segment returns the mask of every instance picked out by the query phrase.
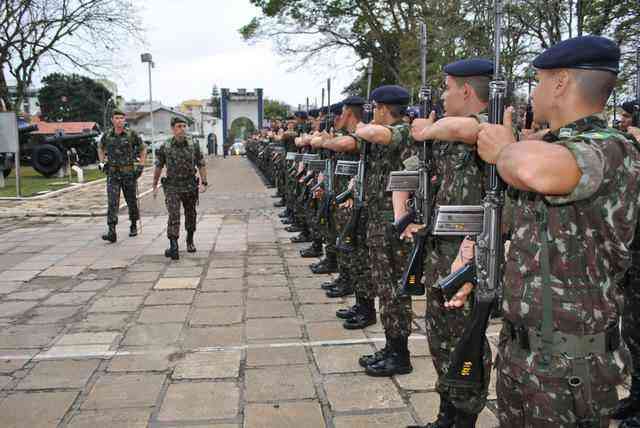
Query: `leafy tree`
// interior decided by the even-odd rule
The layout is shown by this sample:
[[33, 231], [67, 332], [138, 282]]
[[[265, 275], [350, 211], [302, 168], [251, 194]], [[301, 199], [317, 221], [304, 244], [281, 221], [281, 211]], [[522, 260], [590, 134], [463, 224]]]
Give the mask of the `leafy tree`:
[[275, 100], [265, 99], [263, 107], [264, 109], [264, 117], [269, 120], [279, 119], [287, 116], [291, 110], [290, 106], [283, 102]]
[[103, 125], [103, 127], [108, 126], [108, 110], [112, 104], [111, 99], [112, 93], [101, 84], [87, 77], [74, 74], [53, 73], [43, 78], [43, 86], [39, 92], [39, 101], [43, 119], [47, 121], [92, 121]]

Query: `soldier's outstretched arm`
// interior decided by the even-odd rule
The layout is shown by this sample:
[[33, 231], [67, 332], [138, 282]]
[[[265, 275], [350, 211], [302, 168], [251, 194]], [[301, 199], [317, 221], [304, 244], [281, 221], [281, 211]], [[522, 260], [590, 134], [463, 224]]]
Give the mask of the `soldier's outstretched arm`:
[[357, 142], [354, 137], [350, 136], [343, 136], [328, 140], [323, 142], [321, 147], [325, 149], [331, 150], [337, 152], [354, 152], [358, 150]]
[[[478, 133], [480, 128], [480, 124], [475, 118], [469, 117], [446, 117], [419, 129], [414, 128], [412, 135], [416, 141], [422, 141], [433, 140], [462, 142], [466, 144], [473, 145], [477, 144]], [[416, 125], [420, 126], [420, 122]]]
[[364, 126], [360, 127], [356, 130], [356, 135], [361, 138], [370, 143], [375, 144], [388, 145], [392, 143], [392, 131], [388, 128], [384, 126], [375, 124], [369, 124]]

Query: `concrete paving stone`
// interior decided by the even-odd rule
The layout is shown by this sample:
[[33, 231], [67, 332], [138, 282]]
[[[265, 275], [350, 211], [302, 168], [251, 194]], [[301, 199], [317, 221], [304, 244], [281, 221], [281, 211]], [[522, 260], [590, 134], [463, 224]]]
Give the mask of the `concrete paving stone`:
[[154, 287], [154, 290], [160, 290], [183, 289], [196, 289], [199, 283], [200, 279], [199, 277], [182, 278], [173, 277], [169, 278], [162, 278], [158, 280]]
[[80, 256], [76, 254], [71, 254], [63, 259], [56, 263], [57, 266], [86, 266], [90, 265], [95, 262], [96, 262], [97, 258], [95, 257], [86, 257]]
[[23, 287], [23, 283], [21, 282], [14, 282], [16, 281], [6, 282], [5, 282], [3, 277], [1, 282], [0, 280], [0, 294], [6, 294], [19, 290]]
[[148, 306], [143, 308], [138, 319], [138, 323], [146, 324], [163, 323], [184, 323], [187, 317], [190, 307], [187, 305], [167, 305], [165, 306]]
[[326, 427], [323, 417], [321, 407], [319, 403], [315, 401], [311, 402], [291, 402], [274, 404], [258, 404], [260, 403], [248, 404], [245, 408], [245, 428], [270, 428], [274, 427], [285, 428], [296, 428], [300, 427], [311, 428], [322, 428]]
[[250, 249], [249, 252], [249, 256], [279, 256], [279, 250], [275, 249], [267, 248], [263, 248], [265, 249]]
[[37, 348], [47, 346], [57, 334], [64, 328], [60, 326], [24, 325], [14, 325], [3, 329], [0, 333], [0, 349], [14, 349]]
[[108, 344], [110, 345], [119, 337], [120, 333], [116, 332], [107, 332], [75, 333], [64, 334], [62, 337], [55, 342], [55, 346], [65, 346], [87, 344]]
[[40, 273], [39, 276], [48, 277], [48, 276], [57, 277], [74, 277], [80, 274], [86, 269], [86, 265], [76, 266], [65, 266], [55, 265]]
[[186, 354], [184, 358], [178, 361], [172, 375], [172, 379], [180, 380], [189, 379], [205, 379], [228, 378], [235, 378], [239, 376], [239, 372], [242, 353], [234, 350], [234, 351], [199, 352]]
[[130, 272], [159, 272], [164, 268], [165, 264], [161, 263], [139, 262], [130, 265], [127, 269]]
[[339, 412], [344, 411], [352, 411], [376, 409], [404, 408], [404, 403], [401, 397], [391, 379], [385, 378], [373, 378], [363, 374], [358, 374], [353, 376], [335, 375], [327, 376], [324, 381], [325, 388], [332, 410]]
[[217, 307], [215, 308], [196, 308], [192, 311], [189, 324], [193, 326], [202, 325], [228, 325], [241, 323], [243, 318], [243, 307], [232, 307], [228, 308], [222, 307]]
[[224, 279], [208, 280], [204, 279], [201, 284], [201, 291], [205, 292], [218, 291], [239, 291], [245, 289], [244, 279]]
[[121, 428], [146, 428], [152, 411], [149, 407], [148, 409], [129, 409], [107, 410], [97, 410], [99, 411], [88, 410], [76, 412], [67, 426], [69, 428], [94, 428], [98, 427]]
[[304, 258], [300, 257], [299, 253], [297, 251], [294, 256], [285, 258], [288, 267], [291, 269], [301, 268], [300, 267], [308, 269], [309, 265], [316, 262], [320, 260], [319, 258]]
[[371, 345], [364, 344], [362, 345], [336, 346], [326, 347], [314, 347], [313, 352], [319, 371], [324, 374], [344, 373], [355, 372], [361, 372], [365, 370], [359, 365], [358, 360], [361, 355], [371, 354], [376, 351]]
[[240, 346], [243, 342], [242, 336], [243, 330], [243, 326], [226, 326], [222, 327], [194, 327], [186, 328], [183, 333], [183, 346], [187, 349], [193, 349], [209, 347], [224, 346]]
[[23, 368], [39, 351], [34, 349], [18, 349], [14, 350], [0, 350], [0, 373], [5, 374], [10, 374]]
[[289, 266], [289, 276], [295, 278], [314, 277], [325, 278], [330, 279], [329, 275], [319, 275], [315, 274], [310, 270], [308, 266], [313, 262], [311, 261], [305, 266]]
[[377, 427], [381, 428], [394, 427], [402, 427], [416, 423], [408, 412], [400, 412], [398, 413], [390, 413], [358, 415], [354, 415], [336, 416], [334, 419], [335, 428], [373, 428]]
[[250, 264], [248, 270], [251, 275], [285, 275], [284, 267], [280, 265], [256, 265]]
[[409, 345], [409, 350], [412, 357], [431, 357], [429, 350], [426, 338], [423, 334], [414, 333], [410, 336]]
[[342, 322], [338, 321], [331, 322], [315, 322], [306, 324], [309, 339], [314, 342], [338, 340], [357, 339], [366, 339], [366, 337], [361, 330], [347, 330], [342, 327]]
[[170, 324], [149, 324], [135, 325], [129, 328], [122, 342], [122, 345], [129, 346], [141, 346], [164, 345], [168, 345], [176, 343], [182, 329], [183, 325], [182, 323], [176, 323]]
[[124, 276], [120, 278], [120, 282], [123, 283], [152, 282], [155, 282], [159, 276], [159, 272], [155, 271], [142, 271], [140, 272], [127, 272]]
[[128, 314], [114, 314], [92, 313], [75, 323], [71, 324], [70, 330], [74, 332], [81, 331], [115, 331], [124, 329], [127, 319], [131, 316]]
[[308, 364], [308, 358], [304, 347], [300, 346], [290, 346], [288, 347], [277, 347], [273, 348], [257, 347], [249, 347], [247, 350], [247, 355], [246, 364], [251, 367], [272, 366], [280, 366], [298, 364]]
[[301, 304], [319, 304], [330, 303], [334, 304], [337, 302], [342, 302], [338, 299], [332, 298], [327, 298], [325, 290], [317, 289], [302, 289], [297, 291], [298, 297]]
[[329, 281], [332, 281], [332, 278], [322, 277], [307, 277], [303, 278], [293, 278], [292, 283], [293, 287], [300, 290], [311, 289], [320, 289], [322, 284]]
[[283, 261], [281, 257], [277, 256], [249, 256], [248, 259], [250, 265], [282, 265]]
[[97, 299], [89, 309], [90, 314], [98, 312], [104, 313], [125, 312], [135, 312], [145, 298], [142, 296], [131, 296], [129, 297], [104, 297]]
[[434, 421], [437, 417], [439, 409], [440, 398], [438, 393], [434, 392], [423, 392], [421, 393], [417, 393], [411, 394], [410, 403], [418, 416], [421, 422], [425, 424]]
[[241, 278], [245, 276], [245, 272], [244, 268], [215, 268], [208, 270], [206, 278], [209, 279], [220, 279], [237, 278]]
[[39, 392], [35, 393], [27, 392], [18, 392], [10, 395], [0, 402], [0, 425], [4, 428], [56, 428], [78, 395], [78, 391], [61, 391], [59, 392]]
[[292, 303], [288, 301], [266, 301], [248, 300], [246, 312], [247, 314], [247, 318], [258, 318], [281, 317], [296, 317], [295, 309]]
[[203, 271], [204, 266], [186, 267], [176, 267], [170, 266], [162, 275], [162, 277], [184, 277], [188, 278], [193, 277], [200, 277]]
[[42, 271], [38, 270], [4, 270], [1, 274], [4, 281], [21, 281], [25, 282], [29, 281], [38, 275]]
[[247, 369], [245, 373], [245, 399], [250, 402], [261, 401], [287, 400], [311, 398], [315, 398], [316, 395], [309, 368], [305, 366], [287, 366], [285, 367], [270, 367], [251, 369]]
[[180, 356], [183, 354], [176, 348], [166, 346], [142, 347], [121, 347], [119, 350], [120, 354], [115, 355], [111, 360], [107, 369], [108, 372], [140, 372], [165, 371], [175, 365], [176, 361], [176, 356]]
[[287, 285], [287, 278], [283, 275], [272, 275], [266, 276], [252, 275], [250, 274], [247, 278], [247, 283], [250, 288], [261, 287], [282, 287]]
[[411, 361], [413, 368], [413, 372], [405, 375], [400, 375], [395, 377], [398, 384], [403, 390], [435, 390], [435, 385], [437, 378], [437, 374], [430, 358], [412, 356]]
[[335, 321], [337, 318], [335, 314], [337, 310], [347, 308], [351, 306], [346, 304], [306, 304], [304, 305], [300, 305], [299, 309], [305, 321]]
[[240, 392], [235, 382], [201, 382], [199, 383], [189, 383], [171, 384], [168, 389], [161, 405], [158, 420], [163, 422], [168, 421], [193, 421], [215, 419], [232, 418], [236, 417], [239, 411], [239, 404]]
[[476, 427], [481, 428], [498, 428], [500, 424], [498, 419], [494, 413], [490, 410], [488, 408], [484, 408], [480, 414], [476, 423]]
[[39, 361], [24, 379], [17, 385], [16, 389], [23, 389], [27, 390], [40, 389], [67, 388], [74, 388], [83, 389], [91, 376], [98, 366], [100, 362], [99, 360], [64, 360], [62, 361]]
[[119, 408], [142, 407], [150, 407], [154, 405], [160, 392], [166, 377], [164, 374], [137, 373], [133, 374], [106, 374], [98, 378], [85, 400], [81, 405], [81, 409], [100, 409]]
[[239, 256], [235, 258], [217, 258], [212, 261], [209, 265], [210, 271], [211, 269], [226, 268], [237, 268], [244, 267], [245, 263], [244, 257], [240, 258]]
[[10, 376], [8, 376], [0, 375], [0, 391], [1, 391], [5, 388], [12, 382], [13, 382], [13, 378]]
[[248, 291], [248, 299], [265, 300], [291, 300], [291, 293], [288, 287], [268, 287], [266, 288], [250, 288]]
[[152, 291], [147, 297], [144, 303], [146, 305], [160, 305], [183, 304], [191, 304], [195, 295], [195, 290], [167, 290], [163, 291]]
[[58, 358], [56, 359], [64, 358], [68, 359], [73, 358], [94, 358], [107, 359], [111, 357], [112, 348], [110, 344], [78, 344], [80, 345], [57, 346], [53, 346], [48, 350], [43, 352], [36, 357], [38, 359], [51, 359]]
[[86, 303], [97, 294], [94, 292], [69, 292], [67, 293], [58, 293], [53, 295], [44, 301], [42, 305], [48, 306], [71, 305], [81, 305]]
[[[100, 259], [96, 261], [89, 265], [89, 269], [95, 270], [118, 269], [123, 269], [128, 267], [131, 261], [130, 259], [114, 259], [107, 258], [103, 259]], [[119, 255], [124, 256], [124, 253]]]
[[0, 313], [4, 317], [15, 317], [20, 315], [28, 311], [38, 305], [38, 303], [33, 301], [7, 301], [3, 302], [0, 302]]
[[42, 289], [37, 290], [25, 291], [11, 293], [5, 296], [4, 300], [40, 300], [44, 298], [50, 294], [52, 290]]
[[136, 296], [143, 296], [147, 294], [153, 287], [153, 283], [147, 282], [149, 283], [130, 283], [119, 285], [113, 286], [102, 296], [107, 297], [113, 297]]
[[239, 292], [212, 292], [208, 293], [197, 293], [194, 303], [194, 306], [199, 308], [206, 307], [213, 307], [220, 306], [224, 307], [233, 306], [242, 306], [243, 302], [243, 293]]
[[266, 339], [302, 338], [302, 331], [300, 321], [295, 318], [263, 318], [261, 319], [251, 319], [247, 320], [246, 329], [247, 340]]

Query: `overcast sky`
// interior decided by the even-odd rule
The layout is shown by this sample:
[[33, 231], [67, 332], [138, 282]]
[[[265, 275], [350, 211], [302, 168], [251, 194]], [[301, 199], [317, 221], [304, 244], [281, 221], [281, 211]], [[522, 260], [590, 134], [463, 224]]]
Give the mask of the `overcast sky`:
[[[167, 105], [175, 105], [184, 100], [210, 97], [213, 84], [229, 89], [262, 87], [267, 98], [284, 101], [296, 108], [299, 103], [304, 105], [307, 96], [320, 99], [322, 87], [326, 82], [328, 71], [306, 70], [286, 71], [292, 66], [283, 63], [283, 59], [276, 56], [269, 43], [251, 46], [243, 41], [238, 30], [258, 14], [258, 10], [249, 4], [249, 0], [146, 0], [142, 17], [147, 31], [147, 49], [153, 56], [155, 67], [152, 71], [153, 97]], [[111, 77], [117, 83], [120, 94], [127, 99], [148, 100], [147, 68], [140, 61], [140, 53], [133, 48], [128, 55], [129, 68], [121, 73], [122, 77]], [[343, 88], [356, 76], [352, 70], [333, 70], [332, 75], [332, 101], [337, 101]]]

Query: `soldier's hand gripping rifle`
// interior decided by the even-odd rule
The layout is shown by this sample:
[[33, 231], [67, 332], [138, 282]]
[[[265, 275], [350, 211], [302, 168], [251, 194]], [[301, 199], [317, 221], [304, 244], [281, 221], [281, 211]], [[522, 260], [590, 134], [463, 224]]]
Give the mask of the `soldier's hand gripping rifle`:
[[[418, 172], [392, 172], [389, 179], [387, 191], [410, 191], [406, 185], [412, 182], [418, 187], [413, 189], [412, 209], [411, 211], [392, 225], [399, 236], [410, 223], [424, 224], [424, 227], [415, 233], [413, 237], [413, 247], [402, 277], [401, 295], [421, 295], [425, 293], [425, 287], [422, 282], [424, 255], [426, 240], [431, 228], [431, 219], [433, 208], [433, 191], [432, 187], [433, 167], [432, 141], [424, 141], [419, 158]], [[433, 108], [431, 89], [427, 82], [426, 70], [427, 48], [427, 37], [426, 26], [423, 22], [420, 27], [421, 67], [421, 77], [422, 85], [420, 90], [421, 104], [421, 114], [423, 118], [429, 117]]]
[[[464, 332], [451, 357], [450, 367], [442, 382], [444, 386], [464, 391], [482, 389], [485, 381], [483, 360], [485, 341], [485, 335], [489, 318], [498, 293], [501, 278], [504, 247], [502, 236], [502, 210], [504, 203], [505, 185], [498, 173], [495, 165], [486, 165], [485, 196], [482, 203], [484, 213], [482, 230], [476, 239], [475, 258], [473, 262], [441, 281], [440, 286], [450, 296], [467, 282], [475, 285], [475, 300], [473, 308], [465, 326]], [[496, 0], [495, 5], [494, 77], [490, 86], [489, 122], [493, 124], [503, 124], [504, 100], [506, 93], [506, 83], [500, 75], [500, 57], [501, 21], [503, 10], [503, 0]]]
[[317, 220], [318, 224], [323, 225], [328, 224], [331, 218], [330, 213], [335, 198], [334, 187], [334, 160], [330, 157], [325, 158], [327, 159], [309, 161], [307, 164], [308, 169], [322, 175], [323, 179], [311, 189], [312, 194], [321, 189], [324, 193], [318, 213]]

